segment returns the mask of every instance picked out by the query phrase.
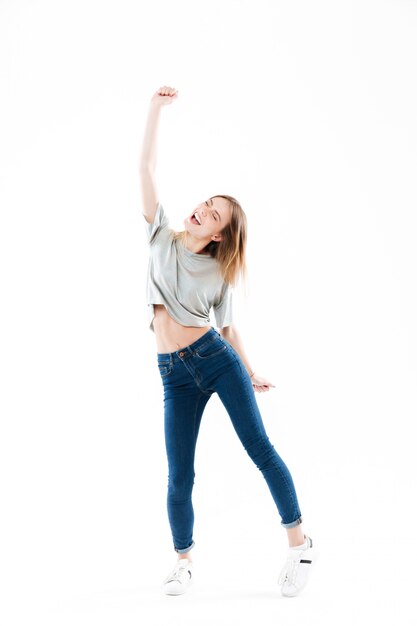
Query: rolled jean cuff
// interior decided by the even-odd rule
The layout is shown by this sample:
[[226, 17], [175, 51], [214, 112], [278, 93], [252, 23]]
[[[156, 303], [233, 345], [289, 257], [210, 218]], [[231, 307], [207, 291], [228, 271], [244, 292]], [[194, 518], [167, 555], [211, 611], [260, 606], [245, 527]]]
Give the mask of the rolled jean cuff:
[[192, 543], [189, 547], [181, 549], [178, 549], [174, 546], [175, 551], [180, 554], [186, 553], [188, 552], [194, 547], [195, 543], [193, 540]]
[[292, 528], [302, 523], [302, 518], [301, 516], [294, 521], [289, 523], [285, 523], [281, 522], [281, 525], [286, 528]]

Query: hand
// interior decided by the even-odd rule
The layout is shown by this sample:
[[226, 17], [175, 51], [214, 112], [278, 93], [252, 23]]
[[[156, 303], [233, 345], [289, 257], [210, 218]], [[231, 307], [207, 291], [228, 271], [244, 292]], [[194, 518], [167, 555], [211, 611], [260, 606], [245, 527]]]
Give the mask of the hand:
[[251, 379], [254, 389], [255, 392], [263, 392], [268, 391], [270, 387], [274, 387], [276, 386], [269, 382], [265, 379], [255, 374], [251, 377]]
[[176, 99], [178, 95], [178, 91], [174, 88], [167, 86], [162, 86], [154, 94], [151, 99], [151, 103], [159, 106], [164, 105], [170, 104]]

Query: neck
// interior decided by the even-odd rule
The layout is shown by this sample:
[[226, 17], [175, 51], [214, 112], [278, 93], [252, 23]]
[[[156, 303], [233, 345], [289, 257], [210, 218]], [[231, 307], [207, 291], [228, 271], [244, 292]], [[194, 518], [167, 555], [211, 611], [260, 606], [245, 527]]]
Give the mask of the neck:
[[191, 252], [195, 254], [208, 254], [205, 252], [203, 252], [206, 247], [211, 240], [211, 238], [203, 239], [197, 239], [191, 235], [186, 231], [185, 239], [184, 244], [187, 249]]

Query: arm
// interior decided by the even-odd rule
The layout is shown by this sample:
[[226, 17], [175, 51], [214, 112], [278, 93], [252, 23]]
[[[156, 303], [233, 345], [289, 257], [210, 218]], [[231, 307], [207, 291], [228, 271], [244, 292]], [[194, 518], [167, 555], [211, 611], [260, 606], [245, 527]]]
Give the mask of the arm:
[[153, 223], [157, 207], [158, 199], [158, 195], [154, 176], [156, 164], [156, 147], [159, 121], [160, 111], [162, 106], [170, 103], [177, 97], [177, 91], [172, 88], [164, 86], [157, 91], [152, 98], [150, 103], [147, 120], [143, 137], [139, 167], [140, 180], [142, 197], [143, 209], [142, 211], [147, 223]]
[[257, 375], [252, 368], [245, 353], [240, 335], [237, 330], [235, 325], [229, 325], [219, 330], [222, 337], [227, 340], [239, 355], [251, 379], [254, 390], [259, 392], [268, 391], [270, 387], [276, 387], [265, 379]]
[[248, 372], [250, 377], [254, 371], [249, 362], [244, 350], [241, 337], [237, 330], [235, 325], [229, 325], [219, 330], [220, 334], [227, 340], [238, 353], [241, 358], [244, 365]]

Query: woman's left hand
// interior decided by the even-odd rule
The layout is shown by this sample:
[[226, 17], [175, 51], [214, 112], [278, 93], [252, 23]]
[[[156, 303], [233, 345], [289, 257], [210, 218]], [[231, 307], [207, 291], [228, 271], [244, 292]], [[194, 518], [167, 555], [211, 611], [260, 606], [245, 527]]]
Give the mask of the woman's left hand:
[[255, 392], [263, 392], [268, 391], [270, 387], [274, 387], [276, 386], [269, 382], [265, 379], [255, 374], [251, 377], [251, 379], [253, 386]]

